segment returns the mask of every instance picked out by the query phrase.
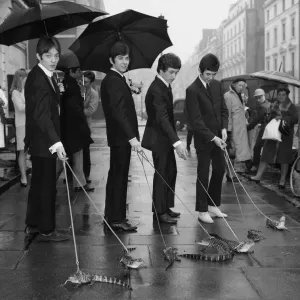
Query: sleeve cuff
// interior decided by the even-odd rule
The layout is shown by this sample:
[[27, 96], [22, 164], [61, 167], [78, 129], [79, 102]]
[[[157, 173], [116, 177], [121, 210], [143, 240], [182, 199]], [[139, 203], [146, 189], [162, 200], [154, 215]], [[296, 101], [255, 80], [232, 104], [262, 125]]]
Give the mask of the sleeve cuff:
[[135, 137], [131, 139], [130, 138], [129, 142], [130, 144], [133, 140], [137, 140], [137, 138]]
[[216, 135], [211, 141], [212, 142], [216, 139]]
[[62, 146], [63, 146], [61, 142], [58, 142], [56, 143], [49, 148], [49, 150], [51, 153], [52, 154], [56, 153], [57, 149]]
[[182, 141], [178, 141], [174, 143], [173, 146], [175, 148], [182, 143], [180, 142]]

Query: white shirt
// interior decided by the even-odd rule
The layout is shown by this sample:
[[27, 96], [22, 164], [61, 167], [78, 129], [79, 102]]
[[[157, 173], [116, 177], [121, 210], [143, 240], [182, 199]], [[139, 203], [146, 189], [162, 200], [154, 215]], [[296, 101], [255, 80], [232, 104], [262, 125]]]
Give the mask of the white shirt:
[[121, 76], [124, 77], [124, 74], [121, 73], [117, 70], [113, 68], [110, 69], [116, 72]]
[[[58, 142], [56, 143], [49, 148], [49, 150], [51, 153], [52, 154], [56, 152], [59, 147], [63, 146], [64, 145], [60, 142]], [[53, 72], [52, 72], [47, 69], [40, 63], [38, 65], [48, 77], [52, 77], [53, 76]], [[51, 84], [52, 86], [52, 81]]]
[[[170, 84], [166, 82], [162, 76], [158, 74], [157, 73], [157, 77], [169, 88]], [[175, 148], [182, 143], [181, 142], [180, 140], [176, 142], [173, 144], [173, 147]]]
[[205, 88], [207, 89], [207, 83], [202, 79], [200, 75], [199, 74], [199, 78]]

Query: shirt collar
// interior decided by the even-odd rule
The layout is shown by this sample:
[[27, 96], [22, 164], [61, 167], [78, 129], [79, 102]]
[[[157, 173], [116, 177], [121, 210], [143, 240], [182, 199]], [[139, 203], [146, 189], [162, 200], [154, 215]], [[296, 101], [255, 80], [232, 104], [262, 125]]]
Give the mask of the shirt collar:
[[52, 77], [53, 76], [53, 72], [52, 72], [47, 69], [40, 63], [38, 65], [44, 72], [48, 77]]
[[118, 73], [120, 76], [124, 77], [124, 75], [115, 69], [113, 68], [110, 69]]
[[157, 74], [157, 77], [168, 87], [171, 85], [165, 81], [161, 75]]
[[200, 75], [199, 74], [199, 78], [205, 88], [207, 88], [207, 83], [202, 79]]

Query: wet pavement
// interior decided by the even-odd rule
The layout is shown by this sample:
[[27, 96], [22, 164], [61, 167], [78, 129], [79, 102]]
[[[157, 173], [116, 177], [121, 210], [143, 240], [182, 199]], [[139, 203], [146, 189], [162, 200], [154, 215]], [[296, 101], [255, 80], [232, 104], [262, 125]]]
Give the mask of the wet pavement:
[[[243, 213], [241, 214], [232, 184], [224, 182], [222, 210], [229, 215], [227, 221], [240, 241], [246, 239], [248, 229], [258, 229], [266, 239], [255, 244], [253, 254], [236, 254], [233, 259], [225, 262], [209, 262], [183, 258], [166, 271], [167, 264], [162, 253], [164, 246], [157, 224], [153, 222], [151, 208], [151, 197], [142, 166], [136, 154], [133, 152], [128, 185], [128, 217], [133, 222], [138, 223], [138, 231], [133, 233], [117, 233], [124, 244], [137, 249], [132, 252], [132, 256], [142, 258], [146, 264], [145, 268], [130, 271], [130, 276], [126, 277], [125, 271], [118, 265], [117, 258], [122, 252], [122, 247], [112, 233], [105, 229], [100, 215], [85, 194], [71, 192], [72, 207], [80, 267], [84, 271], [96, 274], [117, 277], [129, 282], [134, 290], [130, 292], [123, 287], [102, 283], [95, 283], [91, 286], [75, 288], [70, 285], [61, 286], [76, 269], [74, 249], [72, 240], [62, 243], [37, 243], [35, 239], [27, 241], [23, 232], [28, 188], [23, 189], [17, 184], [0, 196], [0, 299], [174, 299], [294, 299], [299, 299], [300, 289], [300, 211], [275, 192], [241, 178], [242, 183], [257, 207], [266, 215], [277, 221], [282, 214], [286, 214], [288, 231], [275, 231], [265, 227], [265, 218], [256, 209], [240, 186], [235, 184]], [[181, 213], [177, 226], [162, 225], [163, 236], [167, 245], [175, 247], [181, 252], [197, 253], [201, 247], [194, 242], [207, 236], [197, 222], [197, 214], [195, 210], [196, 154], [193, 148], [191, 154], [187, 161], [177, 159], [178, 173], [176, 191], [177, 196], [175, 210]], [[105, 129], [98, 127], [94, 129], [95, 144], [92, 145], [92, 172], [91, 177], [96, 188], [94, 192], [88, 193], [101, 213], [104, 209], [105, 187], [109, 163], [109, 150], [106, 144]], [[61, 177], [58, 184], [57, 209], [57, 228], [70, 233], [70, 220], [66, 189]], [[234, 240], [234, 235], [221, 218], [213, 224], [203, 226], [211, 233], [216, 233], [224, 238]], [[153, 169], [148, 163], [144, 161], [148, 180], [152, 190]], [[181, 132], [183, 140], [186, 133]], [[150, 159], [150, 152], [145, 152]], [[140, 127], [141, 134], [144, 127]]]

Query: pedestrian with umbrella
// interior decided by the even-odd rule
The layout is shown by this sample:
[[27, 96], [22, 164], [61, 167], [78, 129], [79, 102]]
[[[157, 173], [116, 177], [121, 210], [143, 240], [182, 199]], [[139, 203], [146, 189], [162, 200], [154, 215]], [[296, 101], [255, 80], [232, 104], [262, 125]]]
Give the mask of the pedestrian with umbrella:
[[124, 76], [130, 62], [130, 52], [129, 48], [125, 43], [117, 42], [111, 47], [110, 58], [111, 68], [102, 82], [101, 91], [101, 98], [106, 121], [107, 139], [110, 150], [110, 167], [107, 180], [106, 188], [105, 211], [105, 216], [108, 222], [113, 229], [120, 229], [124, 231], [131, 231], [136, 229], [137, 227], [130, 224], [126, 219], [126, 209], [127, 187], [128, 177], [131, 155], [131, 151], [139, 151], [141, 148], [138, 127], [137, 117], [131, 91]]

